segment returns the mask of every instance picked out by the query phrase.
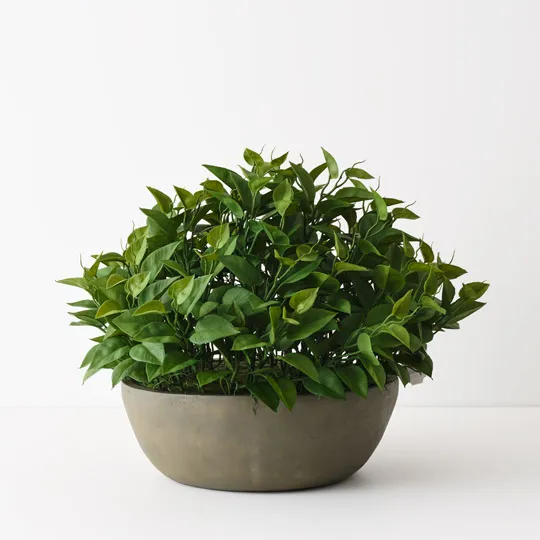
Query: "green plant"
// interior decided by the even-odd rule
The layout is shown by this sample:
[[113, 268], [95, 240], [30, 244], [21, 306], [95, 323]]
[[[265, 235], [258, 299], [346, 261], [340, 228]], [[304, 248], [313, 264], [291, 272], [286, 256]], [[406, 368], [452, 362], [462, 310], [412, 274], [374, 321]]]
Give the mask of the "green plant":
[[93, 255], [94, 262], [82, 276], [59, 281], [85, 289], [91, 298], [69, 304], [82, 310], [72, 313], [78, 320], [70, 324], [94, 326], [102, 332], [84, 359], [85, 380], [102, 368], [112, 369], [113, 386], [127, 377], [149, 388], [167, 391], [235, 394], [248, 392], [276, 411], [281, 401], [291, 410], [300, 391], [344, 400], [347, 389], [366, 397], [369, 384], [383, 388], [388, 377], [399, 377], [406, 386], [411, 369], [432, 376], [432, 361], [426, 349], [436, 332], [459, 328], [459, 322], [485, 305], [478, 300], [488, 288], [488, 283], [471, 282], [462, 286], [456, 300], [453, 282], [467, 271], [436, 256], [429, 244], [395, 227], [397, 221], [419, 218], [401, 200], [383, 197], [368, 185], [374, 178], [357, 164], [340, 172], [334, 158], [323, 149], [325, 162], [308, 172], [303, 163], [286, 164], [287, 154], [267, 161], [259, 154], [248, 149], [243, 153], [249, 169], [241, 168], [242, 174], [216, 166], [205, 166], [216, 179], [205, 180], [195, 194], [176, 186], [174, 199], [156, 189], [148, 188], [157, 202], [153, 208], [143, 209], [147, 224], [131, 231], [124, 252]]

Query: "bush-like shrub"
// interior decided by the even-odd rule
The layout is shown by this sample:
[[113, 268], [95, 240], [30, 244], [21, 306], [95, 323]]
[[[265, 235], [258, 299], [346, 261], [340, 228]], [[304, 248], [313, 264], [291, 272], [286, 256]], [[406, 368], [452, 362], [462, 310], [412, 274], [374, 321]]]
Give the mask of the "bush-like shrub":
[[91, 325], [102, 332], [80, 366], [86, 368], [85, 380], [103, 368], [112, 369], [113, 386], [127, 378], [149, 388], [168, 392], [222, 394], [249, 393], [276, 411], [281, 401], [291, 410], [299, 392], [344, 400], [347, 389], [365, 397], [371, 384], [383, 388], [388, 379], [398, 377], [406, 386], [412, 370], [431, 376], [433, 365], [427, 349], [436, 332], [459, 328], [459, 322], [485, 305], [478, 301], [489, 285], [477, 282], [462, 285], [457, 296], [453, 281], [467, 272], [461, 267], [442, 261], [429, 244], [397, 228], [396, 222], [419, 217], [400, 200], [384, 197], [373, 188], [374, 178], [357, 164], [340, 172], [334, 158], [323, 149], [325, 162], [308, 172], [303, 163], [287, 163], [287, 154], [265, 161], [261, 155], [248, 149], [243, 153], [248, 168], [241, 168], [242, 175], [226, 168], [205, 165], [212, 175], [195, 194], [176, 186], [174, 198], [148, 187], [157, 205], [142, 209], [147, 225], [132, 230], [123, 253], [104, 253], [93, 256], [94, 262], [82, 276], [59, 281], [85, 289], [91, 298], [69, 304], [82, 310], [72, 313], [77, 320], [73, 325]]

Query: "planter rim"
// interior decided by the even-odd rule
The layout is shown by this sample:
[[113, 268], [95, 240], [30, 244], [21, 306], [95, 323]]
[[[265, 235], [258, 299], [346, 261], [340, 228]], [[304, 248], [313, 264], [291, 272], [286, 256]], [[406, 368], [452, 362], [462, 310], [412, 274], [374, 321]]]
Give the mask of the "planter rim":
[[[188, 398], [245, 398], [254, 399], [250, 394], [239, 394], [235, 395], [219, 394], [197, 394], [191, 393], [169, 392], [161, 390], [156, 390], [145, 387], [133, 381], [128, 381], [124, 380], [120, 383], [124, 386], [132, 388], [136, 390], [157, 394], [171, 396], [182, 396]], [[324, 399], [324, 396], [318, 396], [311, 394], [299, 394], [296, 399], [314, 399], [319, 400]], [[397, 384], [398, 380], [397, 377], [388, 380], [384, 387], [385, 390], [392, 385]], [[368, 394], [376, 390], [382, 391], [376, 386], [368, 386]], [[358, 395], [350, 391], [346, 391], [346, 396], [356, 396]], [[334, 401], [343, 401], [343, 400], [331, 398], [325, 398]]]

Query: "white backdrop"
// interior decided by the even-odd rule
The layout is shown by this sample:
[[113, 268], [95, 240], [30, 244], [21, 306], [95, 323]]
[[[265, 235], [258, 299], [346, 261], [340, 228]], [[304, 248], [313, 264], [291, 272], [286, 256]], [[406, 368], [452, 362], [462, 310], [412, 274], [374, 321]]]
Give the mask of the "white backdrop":
[[239, 164], [244, 147], [289, 149], [318, 164], [322, 144], [343, 164], [367, 158], [367, 168], [382, 178], [382, 193], [412, 201], [423, 219], [410, 225], [413, 232], [422, 232], [447, 257], [456, 249], [456, 262], [469, 270], [468, 280], [489, 280], [488, 306], [462, 325], [463, 330], [442, 335], [431, 347], [436, 379], [404, 391], [402, 403], [418, 405], [539, 405], [540, 359], [537, 352], [539, 291], [539, 226], [540, 118], [539, 5], [533, 1], [367, 1], [233, 0], [161, 1], [3, 0], [0, 4], [0, 161], [2, 245], [1, 374], [0, 406], [100, 406], [120, 403], [117, 391], [111, 393], [108, 374], [94, 377], [82, 388], [78, 365], [90, 343], [86, 329], [70, 328], [64, 302], [79, 299], [78, 291], [54, 283], [55, 279], [79, 274], [79, 256], [119, 247], [135, 220], [141, 220], [138, 207], [152, 204], [145, 184], [170, 191], [173, 183], [191, 188], [206, 178], [200, 163]]

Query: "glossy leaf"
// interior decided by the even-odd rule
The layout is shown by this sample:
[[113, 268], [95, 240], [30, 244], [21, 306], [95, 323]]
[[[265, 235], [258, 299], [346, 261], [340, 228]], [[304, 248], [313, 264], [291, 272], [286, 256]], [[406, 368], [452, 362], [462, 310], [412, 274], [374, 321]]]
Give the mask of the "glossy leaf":
[[288, 181], [286, 180], [279, 184], [277, 188], [273, 191], [273, 198], [275, 206], [280, 215], [284, 216], [287, 210], [292, 203], [294, 199], [293, 191]]
[[339, 175], [339, 170], [336, 161], [332, 155], [323, 148], [322, 149], [326, 163], [329, 173], [330, 178], [333, 179], [337, 179]]
[[305, 313], [294, 316], [299, 323], [297, 326], [291, 327], [287, 330], [287, 338], [294, 340], [302, 340], [317, 332], [323, 328], [335, 317], [336, 313], [326, 310], [317, 308], [313, 308]]
[[227, 319], [215, 314], [210, 314], [197, 321], [193, 334], [189, 338], [192, 343], [199, 345], [212, 342], [216, 340], [238, 334], [239, 332]]
[[141, 293], [149, 282], [151, 277], [149, 272], [142, 272], [132, 276], [126, 281], [125, 285], [125, 289], [126, 293], [130, 294], [135, 298]]
[[159, 190], [155, 188], [147, 186], [147, 190], [148, 189], [155, 199], [161, 211], [165, 213], [169, 213], [172, 209], [173, 204], [171, 198], [167, 195]]
[[254, 397], [262, 402], [275, 412], [277, 412], [279, 405], [280, 400], [278, 395], [272, 387], [268, 382], [258, 382], [256, 383], [247, 383], [247, 388], [252, 395]]
[[370, 363], [374, 365], [378, 364], [379, 362], [372, 350], [372, 345], [370, 336], [366, 333], [359, 333], [357, 340], [357, 345], [358, 351], [361, 355], [364, 358]]
[[129, 351], [129, 354], [132, 359], [139, 362], [161, 365], [165, 358], [165, 346], [161, 343], [142, 343], [133, 346]]
[[264, 347], [268, 345], [268, 344], [262, 341], [258, 336], [251, 334], [243, 334], [235, 337], [232, 347], [232, 351], [241, 351], [255, 348], [260, 347]]
[[263, 281], [264, 277], [260, 270], [241, 257], [236, 255], [227, 255], [220, 257], [220, 260], [238, 279], [243, 284], [251, 286], [260, 284]]
[[152, 313], [161, 314], [166, 313], [166, 309], [163, 303], [157, 300], [152, 300], [145, 303], [134, 311], [133, 316], [138, 316]]
[[347, 387], [353, 392], [363, 397], [367, 397], [368, 391], [368, 380], [364, 371], [360, 366], [354, 365], [350, 365], [336, 368], [336, 373]]
[[315, 381], [319, 382], [319, 374], [317, 369], [313, 363], [311, 359], [306, 356], [299, 353], [290, 353], [285, 355], [281, 358], [284, 362], [292, 366], [300, 371]]
[[311, 288], [309, 289], [305, 289], [297, 292], [290, 298], [289, 303], [291, 308], [295, 310], [296, 314], [300, 315], [308, 311], [314, 304], [317, 297], [318, 292], [318, 288]]
[[297, 392], [295, 383], [289, 379], [285, 377], [279, 378], [277, 380], [270, 376], [267, 376], [267, 381], [278, 396], [290, 412], [292, 410], [296, 402], [297, 396]]
[[119, 303], [114, 300], [107, 300], [101, 305], [96, 314], [96, 318], [100, 318], [112, 315], [124, 311], [122, 307]]

